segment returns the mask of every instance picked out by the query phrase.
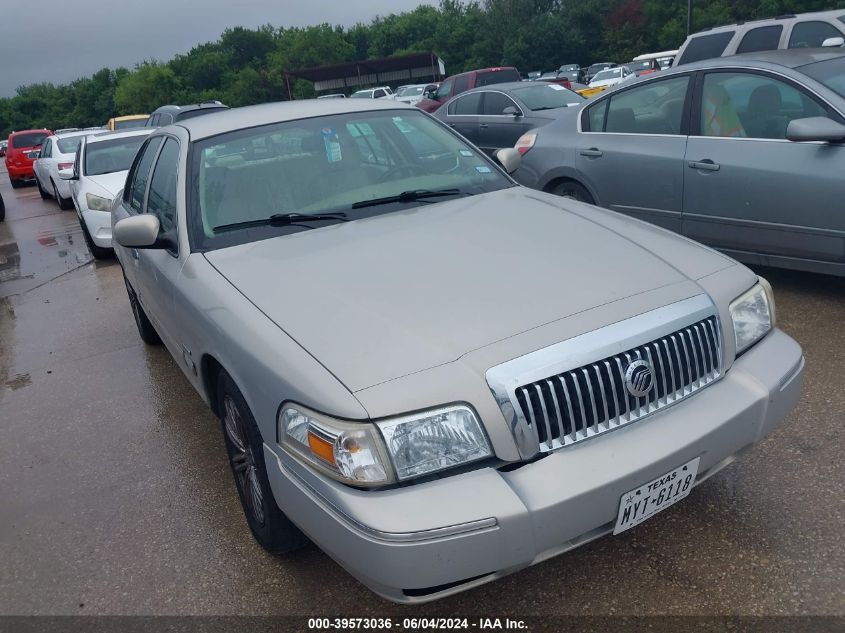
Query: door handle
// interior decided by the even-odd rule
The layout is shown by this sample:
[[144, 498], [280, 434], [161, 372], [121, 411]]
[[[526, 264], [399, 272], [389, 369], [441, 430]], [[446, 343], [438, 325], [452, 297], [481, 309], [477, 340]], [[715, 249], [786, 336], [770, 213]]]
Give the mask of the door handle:
[[596, 148], [591, 148], [587, 149], [580, 150], [580, 155], [587, 157], [599, 157], [603, 156], [603, 152]]
[[700, 161], [690, 161], [688, 164], [689, 167], [693, 169], [708, 171], [719, 171], [720, 165], [715, 163], [709, 159], [705, 159]]
[[454, 128], [456, 124], [454, 123], [449, 123], [449, 126], [453, 128]]
[[479, 126], [480, 128], [485, 129], [489, 127], [490, 126], [486, 123], [480, 123]]

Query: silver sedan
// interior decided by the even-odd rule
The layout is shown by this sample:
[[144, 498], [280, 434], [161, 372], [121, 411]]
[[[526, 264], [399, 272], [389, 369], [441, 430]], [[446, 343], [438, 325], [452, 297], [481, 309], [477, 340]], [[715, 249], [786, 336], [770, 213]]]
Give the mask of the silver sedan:
[[669, 507], [779, 425], [798, 400], [803, 372], [802, 348], [776, 327], [773, 293], [765, 280], [724, 256], [630, 218], [517, 186], [506, 173], [518, 167], [518, 152], [500, 149], [494, 162], [424, 112], [392, 101], [314, 100], [233, 109], [158, 129], [144, 142], [113, 208], [113, 236], [140, 336], [149, 344], [164, 343], [186, 376], [220, 419], [226, 448], [249, 527], [259, 543], [274, 553], [295, 550], [307, 536], [375, 592], [400, 603], [431, 600], [495, 579], [606, 534], [626, 531]]
[[715, 247], [740, 260], [751, 263], [845, 276], [845, 213], [841, 212], [845, 189], [845, 53], [836, 49], [798, 49], [740, 55], [685, 65], [648, 76], [594, 99], [567, 117], [524, 135], [516, 144], [524, 156], [515, 178], [524, 185], [606, 207], [659, 225]]

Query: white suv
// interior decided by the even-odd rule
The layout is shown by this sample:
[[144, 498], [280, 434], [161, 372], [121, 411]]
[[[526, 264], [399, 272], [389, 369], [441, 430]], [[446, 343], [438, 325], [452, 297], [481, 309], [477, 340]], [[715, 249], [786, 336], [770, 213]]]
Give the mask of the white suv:
[[357, 91], [351, 95], [351, 98], [378, 99], [393, 98], [393, 93], [390, 87], [386, 86], [376, 87]]
[[689, 36], [679, 50], [675, 65], [679, 65], [707, 59], [743, 53], [771, 50], [801, 48], [818, 48], [824, 45], [842, 45], [845, 40], [845, 9], [780, 16], [774, 18], [723, 26], [705, 30]]

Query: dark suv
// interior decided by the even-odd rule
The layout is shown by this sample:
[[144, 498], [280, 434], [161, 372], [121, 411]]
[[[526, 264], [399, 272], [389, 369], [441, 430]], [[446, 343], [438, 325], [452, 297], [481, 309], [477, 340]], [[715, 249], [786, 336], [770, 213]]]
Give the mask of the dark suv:
[[172, 124], [178, 121], [228, 109], [230, 108], [219, 101], [209, 101], [197, 104], [193, 104], [181, 106], [177, 105], [167, 105], [157, 108], [150, 116], [146, 123], [146, 127], [160, 127]]
[[518, 81], [522, 78], [515, 67], [496, 67], [469, 71], [450, 77], [444, 81], [434, 93], [430, 93], [415, 105], [423, 110], [430, 113], [435, 111], [444, 103], [456, 95], [473, 88], [494, 84]]

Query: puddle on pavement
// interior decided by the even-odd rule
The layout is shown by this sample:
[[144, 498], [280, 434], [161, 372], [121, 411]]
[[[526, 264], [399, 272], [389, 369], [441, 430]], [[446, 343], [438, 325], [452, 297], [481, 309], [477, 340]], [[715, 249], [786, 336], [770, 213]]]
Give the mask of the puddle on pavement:
[[14, 391], [27, 386], [32, 383], [31, 377], [29, 373], [20, 373], [5, 382], [6, 387], [7, 387]]

